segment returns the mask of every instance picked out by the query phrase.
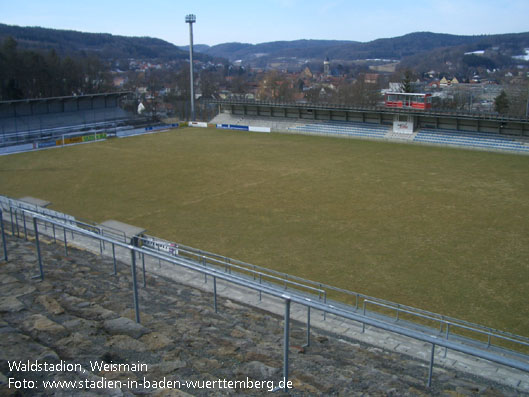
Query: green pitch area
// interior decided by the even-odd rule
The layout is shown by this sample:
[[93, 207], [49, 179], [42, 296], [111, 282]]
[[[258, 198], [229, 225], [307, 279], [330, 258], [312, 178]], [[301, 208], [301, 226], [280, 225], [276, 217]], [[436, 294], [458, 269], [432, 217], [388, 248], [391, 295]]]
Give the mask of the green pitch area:
[[347, 139], [184, 128], [163, 133], [0, 157], [0, 193], [16, 198], [28, 195], [51, 201], [53, 209], [97, 222], [113, 219], [147, 228], [149, 234], [325, 283], [529, 336], [529, 157], [516, 155]]

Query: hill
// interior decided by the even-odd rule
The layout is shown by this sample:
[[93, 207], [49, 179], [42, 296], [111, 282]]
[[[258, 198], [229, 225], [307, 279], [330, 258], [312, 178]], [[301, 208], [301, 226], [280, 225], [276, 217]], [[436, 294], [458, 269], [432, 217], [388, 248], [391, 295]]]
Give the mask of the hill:
[[480, 36], [466, 36], [473, 39], [465, 42], [460, 42], [454, 41], [453, 45], [440, 46], [433, 48], [426, 52], [419, 52], [406, 56], [401, 59], [401, 66], [405, 68], [411, 68], [416, 70], [425, 71], [433, 69], [443, 72], [447, 72], [450, 70], [459, 70], [466, 67], [481, 67], [492, 70], [496, 68], [499, 69], [511, 67], [520, 64], [529, 64], [525, 60], [520, 58], [519, 55], [524, 55], [529, 47], [529, 33], [521, 33], [519, 34], [511, 34]]
[[329, 48], [333, 48], [348, 43], [353, 43], [355, 42], [332, 40], [297, 40], [293, 41], [279, 41], [256, 44], [240, 43], [236, 42], [230, 43], [224, 43], [213, 46], [200, 45], [195, 47], [196, 51], [204, 53], [213, 56], [226, 58], [232, 61], [239, 60], [245, 60], [245, 61], [264, 56], [275, 57], [293, 56], [293, 52], [300, 57], [305, 57], [318, 54], [318, 57]]
[[[456, 62], [461, 60], [466, 52], [489, 50], [495, 52], [493, 64], [500, 66], [514, 62], [512, 56], [525, 54], [525, 49], [529, 47], [529, 33], [467, 36], [435, 33], [429, 32], [415, 32], [400, 37], [379, 39], [364, 43], [352, 41], [314, 40], [281, 41], [257, 44], [239, 43], [226, 43], [213, 46], [198, 45], [195, 50], [211, 56], [227, 58], [232, 61], [239, 60], [252, 64], [258, 60], [261, 64], [265, 61], [270, 62], [280, 59], [288, 58], [307, 59], [323, 59], [328, 56], [331, 60], [350, 61], [369, 59], [389, 59], [401, 61], [410, 65], [414, 65], [425, 60], [437, 59], [437, 63]], [[484, 64], [493, 65], [489, 61]]]
[[[0, 24], [0, 43], [10, 36], [16, 40], [20, 49], [47, 51], [54, 49], [59, 56], [96, 55], [106, 60], [135, 58], [136, 59], [179, 60], [187, 59], [188, 54], [174, 45], [163, 40], [149, 37], [129, 37], [100, 33], [85, 33], [76, 31], [52, 29], [37, 27], [23, 27]], [[209, 56], [201, 54], [197, 54], [198, 59], [207, 60]]]
[[[500, 68], [528, 62], [514, 56], [525, 55], [525, 51], [529, 46], [529, 33], [467, 36], [424, 32], [415, 32], [403, 36], [391, 38], [383, 38], [364, 43], [355, 41], [325, 40], [309, 40], [279, 41], [254, 44], [235, 42], [210, 46], [202, 44], [195, 45], [196, 60], [206, 61], [222, 58], [233, 62], [239, 60], [251, 66], [264, 66], [277, 61], [292, 60], [298, 64], [308, 60], [320, 60], [328, 57], [333, 61], [353, 62], [358, 60], [375, 59], [387, 59], [400, 61], [404, 65], [423, 72], [431, 69], [442, 70], [443, 65], [452, 64], [480, 65], [491, 68]], [[0, 24], [0, 43], [10, 36], [16, 40], [20, 49], [47, 51], [54, 49], [59, 56], [96, 55], [104, 60], [129, 59], [157, 60], [161, 61], [184, 60], [188, 58], [188, 47], [179, 47], [160, 39], [145, 37], [129, 37], [100, 33], [84, 33], [76, 31], [60, 30], [37, 27], [23, 27]], [[464, 55], [475, 51], [481, 51], [480, 58]]]

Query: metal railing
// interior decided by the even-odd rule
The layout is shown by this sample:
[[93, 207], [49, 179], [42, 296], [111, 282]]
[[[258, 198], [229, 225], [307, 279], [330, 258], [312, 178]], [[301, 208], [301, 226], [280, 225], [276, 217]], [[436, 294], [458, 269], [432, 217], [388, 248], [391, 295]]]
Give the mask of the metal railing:
[[[238, 260], [180, 244], [163, 240], [150, 236], [145, 236], [140, 239], [144, 248], [151, 249], [148, 244], [153, 241], [161, 242], [156, 249], [169, 254], [169, 250], [163, 251], [162, 246], [170, 247], [181, 256], [187, 256], [205, 265], [216, 266], [227, 272], [236, 271], [249, 273], [254, 279], [265, 279], [283, 286], [285, 290], [289, 288], [296, 288], [302, 291], [317, 294], [319, 299], [337, 306], [348, 305], [347, 310], [359, 311], [360, 307], [365, 315], [382, 315], [388, 317], [387, 310], [394, 313], [392, 318], [394, 322], [408, 323], [417, 329], [421, 329], [427, 332], [434, 332], [433, 329], [428, 329], [425, 320], [429, 323], [437, 323], [439, 327], [438, 334], [444, 335], [446, 339], [450, 337], [459, 338], [462, 342], [466, 341], [475, 345], [480, 345], [484, 348], [495, 348], [505, 350], [505, 353], [524, 354], [524, 347], [529, 348], [529, 338], [478, 324], [382, 299], [303, 278]], [[509, 342], [521, 348], [517, 350], [508, 349], [504, 346], [494, 345], [495, 340]], [[487, 341], [483, 342], [471, 336], [486, 335]], [[365, 306], [369, 303], [373, 307], [371, 311], [367, 311]], [[465, 330], [465, 338], [455, 330]], [[334, 293], [339, 300], [327, 298]], [[401, 313], [409, 315], [405, 320], [400, 317]], [[346, 303], [352, 301], [351, 306]], [[386, 310], [377, 310], [381, 308]]]
[[[42, 227], [55, 227], [63, 231], [65, 248], [67, 252], [67, 232], [87, 238], [112, 245], [114, 257], [114, 274], [116, 274], [116, 261], [114, 247], [120, 247], [130, 252], [133, 290], [133, 299], [135, 311], [136, 321], [140, 322], [139, 300], [137, 287], [136, 254], [143, 258], [147, 256], [164, 263], [184, 268], [213, 278], [214, 307], [217, 312], [217, 296], [216, 283], [217, 279], [275, 297], [284, 301], [285, 307], [284, 325], [283, 368], [283, 377], [288, 380], [290, 310], [290, 303], [296, 303], [307, 307], [307, 345], [310, 345], [310, 310], [314, 309], [340, 317], [362, 323], [364, 328], [367, 325], [408, 337], [431, 344], [430, 365], [427, 385], [430, 386], [433, 372], [435, 347], [438, 346], [494, 362], [524, 371], [529, 372], [529, 363], [480, 349], [457, 342], [415, 330], [390, 322], [381, 320], [355, 310], [347, 310], [342, 306], [338, 307], [328, 302], [324, 302], [320, 299], [308, 296], [291, 289], [287, 291], [281, 287], [275, 286], [271, 283], [261, 283], [233, 272], [227, 272], [221, 268], [210, 266], [205, 266], [201, 263], [181, 255], [172, 255], [154, 250], [140, 247], [137, 239], [133, 238], [131, 243], [126, 243], [98, 233], [84, 229], [76, 225], [26, 209], [20, 209], [24, 217], [31, 219], [34, 233], [39, 270], [39, 274], [35, 278], [44, 279], [44, 265], [40, 249], [39, 236]], [[5, 241], [4, 229], [2, 226], [2, 235], [5, 257], [7, 261], [7, 252]], [[3, 215], [0, 209], [0, 222], [3, 227]], [[144, 268], [144, 287], [145, 285], [145, 266]]]
[[[159, 253], [189, 258], [199, 263], [203, 266], [221, 269], [226, 273], [238, 272], [240, 274], [245, 274], [258, 283], [270, 283], [281, 287], [285, 290], [294, 289], [309, 296], [317, 296], [318, 300], [357, 312], [361, 309], [366, 316], [384, 316], [395, 321], [423, 331], [432, 333], [431, 323], [438, 323], [438, 334], [448, 339], [452, 337], [464, 342], [510, 354], [525, 354], [529, 347], [529, 338], [519, 335], [444, 315], [378, 298], [307, 279], [206, 251], [151, 236], [145, 235], [137, 238], [138, 244], [146, 250], [153, 250]], [[91, 222], [16, 200], [0, 196], [4, 201], [4, 209], [8, 209], [11, 222], [12, 233], [20, 237], [22, 226], [27, 240], [26, 218], [20, 214], [23, 209], [29, 209], [38, 213], [71, 223], [82, 229], [128, 244], [132, 238], [121, 231], [97, 225]], [[102, 256], [105, 249], [105, 241], [99, 241], [99, 251]], [[52, 237], [57, 243], [57, 232], [52, 224]], [[508, 342], [510, 347], [502, 346], [496, 342]], [[10, 203], [9, 208], [5, 207], [6, 199]], [[322, 312], [325, 320], [327, 312]], [[479, 340], [482, 335], [487, 340]], [[400, 318], [405, 313], [406, 319]], [[368, 303], [371, 310], [366, 309]], [[388, 312], [393, 312], [391, 318]], [[70, 237], [75, 238], [73, 232]]]
[[56, 127], [33, 130], [0, 134], [0, 146], [6, 146], [29, 142], [31, 143], [52, 140], [57, 140], [62, 139], [67, 136], [75, 136], [92, 135], [95, 133], [105, 132], [110, 129], [115, 129], [120, 123], [125, 123], [130, 119], [116, 119], [109, 121], [104, 121], [61, 127]]
[[[255, 281], [259, 282], [260, 284], [268, 282], [282, 285], [285, 291], [289, 288], [297, 288], [305, 292], [317, 294], [320, 300], [326, 301], [326, 291], [322, 289], [298, 282], [293, 278], [288, 279], [288, 275], [278, 272], [276, 273], [272, 270], [255, 265], [251, 265], [244, 262], [223, 257], [223, 256], [196, 249], [180, 244], [173, 243], [165, 240], [158, 239], [154, 240], [154, 237], [146, 236], [139, 236], [138, 241], [143, 249], [159, 252], [169, 252], [162, 249], [164, 245], [173, 249], [171, 256], [176, 255], [194, 260], [205, 267], [211, 267], [221, 269], [226, 273], [236, 272], [242, 274], [247, 274]], [[154, 248], [151, 246], [153, 241], [158, 241]]]
[[[349, 311], [357, 312], [361, 310], [367, 316], [383, 318], [387, 321], [399, 322], [404, 325], [429, 333], [436, 332], [431, 326], [435, 322], [438, 326], [437, 334], [447, 339], [455, 338], [460, 341], [487, 349], [494, 349], [505, 354], [518, 354], [527, 359], [526, 353], [529, 349], [529, 338], [497, 329], [386, 300], [307, 279], [202, 250], [150, 236], [137, 236], [138, 245], [148, 251], [155, 251], [163, 255], [183, 257], [196, 261], [206, 268], [210, 267], [222, 270], [226, 273], [236, 272], [247, 276], [260, 284], [269, 283], [286, 291], [290, 289], [338, 307], [342, 307]], [[20, 237], [21, 233], [20, 229], [24, 226], [24, 234], [27, 240], [26, 218], [20, 214], [23, 209], [30, 209], [41, 214], [71, 223], [82, 229], [125, 243], [130, 243], [132, 236], [127, 236], [124, 232], [107, 227], [103, 227], [93, 223], [12, 199], [8, 199], [12, 233]], [[99, 240], [99, 251], [102, 256], [105, 249], [105, 240]], [[52, 237], [57, 243], [57, 232], [52, 224]], [[509, 348], [500, 344], [502, 342], [509, 342]], [[371, 310], [366, 309], [368, 303]], [[322, 317], [326, 318], [325, 310]], [[387, 315], [390, 311], [394, 315]], [[479, 340], [484, 336], [486, 340]], [[74, 232], [70, 237], [74, 238]], [[405, 319], [400, 315], [406, 315]]]
[[[29, 210], [52, 218], [76, 225], [81, 228], [98, 234], [112, 237], [124, 242], [130, 240], [125, 233], [107, 226], [101, 226], [83, 219], [41, 207], [19, 200], [9, 198], [4, 196], [0, 196], [0, 207], [9, 212], [12, 233], [20, 237], [22, 226], [27, 241], [27, 232], [26, 217], [23, 216], [23, 210]], [[54, 225], [51, 225], [53, 241], [57, 243], [57, 237]], [[104, 248], [104, 241], [100, 245], [101, 255]], [[72, 239], [74, 235], [72, 232]]]
[[349, 105], [337, 103], [299, 103], [267, 100], [263, 101], [242, 99], [229, 99], [225, 100], [219, 99], [208, 99], [204, 102], [224, 106], [222, 105], [256, 106], [277, 107], [281, 108], [288, 107], [299, 109], [334, 110], [340, 110], [356, 112], [374, 111], [382, 113], [394, 114], [398, 113], [413, 114], [427, 116], [443, 116], [454, 117], [462, 119], [473, 119], [488, 120], [506, 122], [520, 122], [525, 123], [529, 122], [529, 118], [521, 116], [519, 117], [514, 116], [502, 115], [495, 113], [474, 112], [442, 109], [421, 110], [415, 109], [410, 109], [388, 108], [384, 106], [377, 106], [369, 105], [367, 106]]
[[[487, 337], [486, 348], [494, 347], [492, 344], [492, 337], [522, 346], [529, 347], [529, 338], [514, 334], [475, 324], [425, 311], [421, 314], [417, 309], [398, 304], [391, 305], [367, 299], [363, 300], [363, 314], [368, 316], [370, 312], [366, 310], [367, 303], [381, 307], [391, 309], [395, 311], [395, 322], [399, 321], [399, 314], [409, 314], [418, 318], [433, 321], [439, 323], [440, 328], [439, 333], [444, 335], [445, 339], [449, 339], [450, 336], [456, 337], [462, 341], [468, 343], [468, 337], [466, 340], [453, 332], [453, 328], [457, 328], [479, 334]], [[485, 343], [471, 339], [477, 345], [481, 344], [485, 346]], [[510, 353], [518, 353], [520, 352], [512, 351]]]

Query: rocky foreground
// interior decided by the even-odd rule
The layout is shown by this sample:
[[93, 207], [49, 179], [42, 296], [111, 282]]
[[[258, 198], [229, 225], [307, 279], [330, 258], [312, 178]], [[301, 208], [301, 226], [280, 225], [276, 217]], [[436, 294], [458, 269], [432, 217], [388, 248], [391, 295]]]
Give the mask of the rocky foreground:
[[[283, 319], [260, 310], [219, 298], [219, 312], [215, 313], [211, 294], [152, 275], [147, 275], [147, 288], [140, 287], [141, 326], [134, 322], [130, 265], [120, 263], [117, 276], [112, 275], [113, 261], [71, 247], [66, 258], [63, 247], [52, 244], [41, 244], [46, 279], [32, 279], [38, 269], [34, 244], [17, 238], [8, 237], [9, 263], [0, 263], [0, 395], [7, 395], [215, 395], [258, 395], [266, 393], [282, 379], [283, 351]], [[311, 347], [304, 348], [306, 328], [295, 322], [291, 324], [290, 376], [293, 386], [289, 395], [338, 395], [349, 396], [392, 395], [396, 396], [439, 395], [445, 396], [468, 395], [502, 396], [520, 395], [517, 391], [480, 378], [436, 367], [431, 389], [426, 387], [428, 364], [393, 352], [388, 352], [313, 329]], [[260, 382], [260, 388], [250, 388], [252, 383]], [[49, 381], [65, 382], [45, 385]], [[281, 391], [275, 395], [288, 395]]]

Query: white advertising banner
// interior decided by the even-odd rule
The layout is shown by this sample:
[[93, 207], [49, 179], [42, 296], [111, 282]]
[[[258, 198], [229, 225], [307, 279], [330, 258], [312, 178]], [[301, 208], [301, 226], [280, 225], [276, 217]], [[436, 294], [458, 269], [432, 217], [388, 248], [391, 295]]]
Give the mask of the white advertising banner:
[[172, 255], [179, 255], [179, 252], [177, 244], [163, 240], [157, 239], [153, 237], [147, 237], [142, 239], [143, 245], [152, 249], [168, 253]]
[[209, 125], [205, 122], [190, 122], [189, 121], [188, 126], [202, 128], [207, 128], [208, 126]]
[[397, 133], [412, 134], [414, 131], [414, 124], [415, 123], [411, 122], [394, 121], [393, 124], [393, 132]]
[[258, 132], [264, 132], [268, 133], [271, 132], [271, 131], [270, 127], [259, 127], [249, 126], [249, 131]]

